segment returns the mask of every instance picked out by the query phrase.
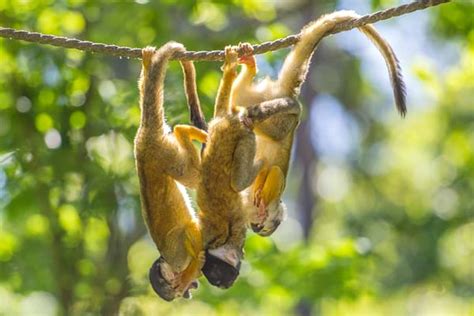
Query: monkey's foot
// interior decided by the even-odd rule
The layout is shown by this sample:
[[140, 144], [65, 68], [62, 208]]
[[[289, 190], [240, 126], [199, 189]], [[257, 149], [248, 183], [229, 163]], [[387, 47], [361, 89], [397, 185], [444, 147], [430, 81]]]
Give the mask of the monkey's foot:
[[236, 71], [238, 63], [238, 54], [237, 50], [235, 46], [226, 46], [225, 49], [225, 57], [224, 64], [222, 68], [224, 72]]
[[149, 46], [148, 46], [142, 49], [142, 63], [144, 67], [145, 68], [149, 68], [152, 58], [156, 50], [155, 47]]

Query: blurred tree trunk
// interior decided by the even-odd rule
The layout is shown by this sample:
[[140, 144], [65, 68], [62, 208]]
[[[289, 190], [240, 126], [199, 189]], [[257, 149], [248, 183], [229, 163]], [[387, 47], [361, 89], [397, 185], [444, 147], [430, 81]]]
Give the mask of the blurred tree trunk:
[[[306, 119], [301, 122], [296, 134], [296, 164], [301, 173], [300, 187], [298, 197], [298, 209], [300, 213], [300, 220], [303, 230], [303, 234], [305, 242], [308, 242], [313, 224], [313, 211], [317, 202], [313, 192], [312, 187], [314, 172], [313, 172], [317, 162], [317, 156], [311, 141], [311, 135], [312, 123], [308, 116]], [[307, 109], [308, 114], [311, 110], [311, 100], [315, 98], [316, 93], [307, 88], [303, 88], [301, 98]]]
[[[308, 243], [310, 238], [314, 217], [314, 210], [316, 209], [317, 199], [313, 192], [313, 186], [315, 174], [315, 169], [317, 165], [318, 159], [316, 151], [311, 140], [311, 132], [313, 123], [310, 118], [311, 108], [317, 93], [307, 81], [302, 87], [300, 99], [305, 107], [305, 117], [301, 122], [296, 134], [296, 142], [295, 159], [296, 167], [300, 172], [301, 178], [297, 203], [299, 212], [299, 218], [303, 231], [304, 242]], [[317, 2], [312, 1], [308, 1], [297, 11], [304, 12], [301, 24], [304, 25], [320, 16], [323, 11], [321, 7]], [[320, 314], [318, 310], [314, 310], [315, 306], [319, 306], [318, 303], [302, 298], [296, 307], [296, 314], [303, 316], [307, 316]], [[307, 80], [311, 78], [311, 74], [314, 69], [314, 65], [312, 65], [307, 74]]]

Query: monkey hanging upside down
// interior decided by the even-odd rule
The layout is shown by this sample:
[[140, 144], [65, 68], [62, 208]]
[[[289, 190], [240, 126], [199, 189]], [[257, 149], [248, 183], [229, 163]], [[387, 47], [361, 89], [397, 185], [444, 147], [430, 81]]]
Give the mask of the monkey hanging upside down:
[[[136, 157], [141, 186], [144, 215], [151, 233], [163, 257], [152, 266], [150, 275], [155, 291], [168, 300], [187, 293], [198, 273], [195, 271], [203, 265], [203, 243], [207, 251], [203, 272], [212, 284], [222, 287], [230, 287], [238, 274], [244, 241], [246, 221], [250, 221], [253, 230], [264, 236], [268, 236], [277, 228], [283, 217], [284, 207], [281, 198], [285, 185], [294, 132], [298, 124], [301, 108], [296, 100], [301, 85], [305, 79], [313, 51], [321, 39], [338, 24], [359, 17], [352, 11], [339, 11], [322, 17], [304, 28], [300, 35], [300, 39], [286, 59], [278, 79], [274, 82], [268, 79], [255, 86], [252, 82], [257, 70], [251, 46], [247, 44], [240, 45], [245, 55], [238, 61], [245, 66], [237, 78], [236, 72], [237, 58], [236, 48], [226, 48], [226, 60], [223, 68], [224, 74], [216, 101], [215, 118], [211, 123], [208, 146], [203, 152], [202, 163], [202, 172], [196, 172], [199, 168], [199, 156], [190, 148], [191, 138], [205, 143], [205, 133], [189, 126], [176, 126], [174, 136], [156, 137], [163, 134], [163, 118], [154, 130], [147, 121], [159, 122], [163, 117], [162, 100], [164, 70], [158, 70], [177, 49], [170, 53], [163, 53], [163, 63], [148, 71], [151, 58], [143, 61], [143, 73], [140, 87], [142, 92], [142, 121], [136, 142]], [[374, 43], [384, 56], [389, 71], [398, 110], [403, 116], [406, 112], [404, 85], [397, 58], [389, 45], [372, 26], [368, 25], [360, 28]], [[167, 194], [173, 197], [168, 205], [179, 209], [175, 219], [168, 219], [172, 224], [165, 223], [153, 210], [163, 206], [153, 202], [165, 193], [149, 183], [164, 181], [148, 170], [164, 171], [172, 181], [160, 186], [173, 188]], [[199, 181], [197, 197], [202, 225], [202, 244], [198, 223], [190, 214], [190, 208], [186, 203], [185, 195], [175, 180], [194, 188]], [[176, 161], [178, 166], [158, 167], [149, 163], [151, 155], [158, 161]], [[149, 144], [173, 149], [161, 150], [159, 158]], [[147, 80], [153, 83], [155, 94], [147, 92], [146, 84]], [[163, 225], [170, 231], [165, 235], [159, 232]], [[149, 110], [146, 104], [156, 104], [155, 111]], [[178, 241], [171, 246], [166, 244], [166, 240]], [[174, 198], [182, 200], [174, 204]], [[196, 106], [190, 105], [190, 110], [200, 106]], [[230, 269], [222, 269], [226, 264]], [[247, 208], [249, 213], [242, 211]]]
[[203, 151], [201, 165], [202, 169], [201, 180], [197, 190], [197, 201], [200, 211], [199, 216], [201, 223], [204, 246], [207, 250], [203, 273], [211, 284], [225, 288], [230, 287], [238, 275], [241, 260], [243, 256], [243, 248], [247, 224], [247, 215], [244, 211], [241, 192], [253, 183], [262, 166], [262, 161], [255, 161], [256, 145], [253, 124], [279, 113], [284, 109], [276, 107], [266, 111], [260, 105], [247, 109], [234, 107], [230, 101], [231, 91], [237, 74], [236, 69], [238, 62], [237, 48], [228, 46], [225, 50], [225, 61], [223, 67], [223, 77], [220, 84], [216, 100], [213, 120], [209, 124], [207, 147]]
[[[296, 99], [300, 92], [300, 88], [306, 77], [313, 52], [322, 38], [336, 26], [342, 23], [360, 17], [354, 11], [337, 11], [321, 17], [305, 26], [301, 31], [299, 40], [285, 60], [277, 80], [266, 79], [256, 84], [252, 83], [257, 71], [252, 45], [245, 43], [239, 46], [245, 55], [238, 61], [244, 66], [236, 79], [232, 90], [231, 103], [235, 106], [250, 109], [255, 108], [255, 104], [260, 104], [259, 112], [280, 108], [281, 113], [271, 116], [267, 119], [256, 123], [254, 129], [257, 144], [256, 159], [263, 162], [263, 167], [252, 186], [245, 191], [245, 204], [249, 214], [249, 219], [253, 230], [264, 237], [273, 233], [283, 219], [285, 207], [281, 199], [286, 183], [286, 179], [295, 130], [299, 122], [301, 108]], [[384, 57], [389, 73], [397, 108], [402, 116], [406, 114], [405, 93], [405, 87], [397, 57], [391, 47], [371, 25], [366, 25], [359, 28], [375, 45]]]
[[[198, 187], [201, 172], [200, 156], [192, 142], [193, 139], [203, 143], [207, 140], [207, 133], [195, 127], [184, 125], [177, 125], [171, 134], [165, 122], [163, 105], [164, 81], [168, 62], [174, 53], [185, 51], [184, 45], [173, 42], [169, 42], [156, 51], [152, 46], [142, 50], [142, 71], [139, 83], [140, 95], [141, 117], [140, 125], [135, 140], [135, 154], [136, 166], [140, 182], [142, 213], [151, 236], [162, 256], [152, 265], [149, 274], [151, 285], [158, 295], [169, 302], [179, 296], [190, 297], [189, 289], [197, 287], [196, 278], [200, 275], [205, 256], [199, 224], [195, 217], [188, 197], [181, 183], [192, 188]], [[191, 62], [182, 62], [186, 82], [194, 82], [194, 67]], [[189, 98], [195, 91], [186, 91]]]

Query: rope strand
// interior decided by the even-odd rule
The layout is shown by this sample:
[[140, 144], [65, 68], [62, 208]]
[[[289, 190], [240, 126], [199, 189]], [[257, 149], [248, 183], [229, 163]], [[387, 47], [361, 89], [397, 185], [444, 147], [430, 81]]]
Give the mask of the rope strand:
[[[56, 36], [16, 29], [0, 27], [0, 37], [49, 45], [66, 48], [72, 48], [85, 51], [127, 58], [141, 58], [141, 48], [132, 48], [80, 40], [61, 36]], [[359, 18], [342, 23], [336, 27], [326, 35], [334, 34], [355, 28], [412, 12], [445, 3], [450, 2], [450, 0], [419, 0], [411, 3], [365, 15]], [[175, 55], [172, 59], [179, 60], [210, 61], [222, 61], [224, 58], [224, 53], [221, 49], [211, 51], [188, 51]], [[273, 41], [266, 42], [253, 46], [255, 55], [284, 48], [294, 44], [299, 40], [299, 35], [291, 35], [284, 38]]]

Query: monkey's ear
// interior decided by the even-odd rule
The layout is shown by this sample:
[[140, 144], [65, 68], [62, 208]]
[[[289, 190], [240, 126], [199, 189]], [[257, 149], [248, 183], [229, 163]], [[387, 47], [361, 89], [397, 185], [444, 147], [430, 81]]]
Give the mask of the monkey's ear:
[[222, 259], [213, 255], [206, 251], [206, 259], [202, 271], [209, 283], [220, 288], [226, 289], [232, 286], [239, 274], [241, 265], [240, 260], [235, 267]]
[[149, 271], [149, 279], [152, 287], [155, 292], [163, 299], [167, 301], [171, 301], [177, 296], [174, 290], [171, 286], [163, 276], [160, 265], [165, 262], [164, 258], [161, 255], [152, 265]]

